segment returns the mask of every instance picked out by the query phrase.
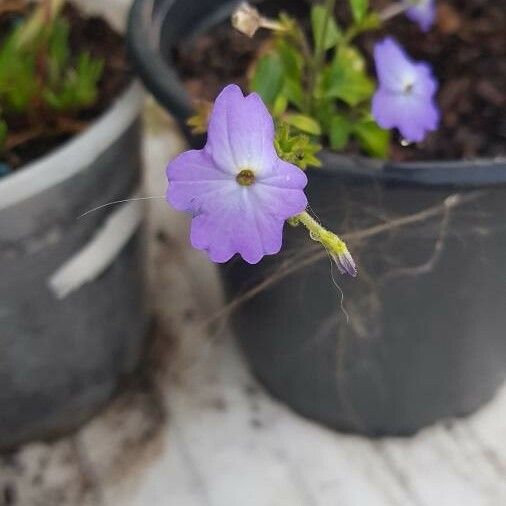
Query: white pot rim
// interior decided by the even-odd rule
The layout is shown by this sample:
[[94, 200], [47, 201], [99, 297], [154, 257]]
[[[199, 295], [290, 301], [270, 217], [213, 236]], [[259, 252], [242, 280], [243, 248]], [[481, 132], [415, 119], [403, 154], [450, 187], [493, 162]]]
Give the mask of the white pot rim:
[[142, 86], [135, 80], [119, 96], [107, 110], [100, 116], [85, 130], [58, 148], [33, 162], [27, 164], [17, 170], [13, 174], [0, 178], [0, 210], [13, 206], [66, 180], [88, 167], [112, 144], [129, 128], [138, 116], [142, 107], [143, 99]]

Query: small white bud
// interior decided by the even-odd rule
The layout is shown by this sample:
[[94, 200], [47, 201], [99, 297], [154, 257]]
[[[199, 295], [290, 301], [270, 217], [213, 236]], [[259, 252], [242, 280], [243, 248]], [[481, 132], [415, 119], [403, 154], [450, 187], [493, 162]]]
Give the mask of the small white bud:
[[232, 25], [235, 29], [251, 38], [253, 37], [256, 32], [263, 24], [263, 20], [258, 10], [246, 2], [242, 2], [232, 15]]

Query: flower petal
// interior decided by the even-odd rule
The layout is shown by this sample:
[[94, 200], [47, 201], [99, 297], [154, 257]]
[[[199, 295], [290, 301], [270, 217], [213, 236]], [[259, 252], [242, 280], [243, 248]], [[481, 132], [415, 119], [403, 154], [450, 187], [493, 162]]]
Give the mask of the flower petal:
[[277, 158], [275, 171], [259, 177], [258, 179], [260, 183], [283, 188], [304, 189], [308, 182], [306, 174], [301, 169], [294, 165], [279, 158]]
[[203, 150], [191, 150], [181, 154], [169, 163], [166, 171], [169, 182], [167, 193], [167, 200], [178, 210], [191, 212], [197, 214], [205, 209], [208, 196], [215, 193], [223, 194], [235, 190], [236, 183], [232, 176], [218, 169], [209, 155]]
[[406, 16], [412, 21], [418, 24], [422, 31], [427, 32], [431, 27], [433, 25], [436, 13], [435, 4], [434, 0], [420, 0], [418, 4], [409, 8], [406, 12]]
[[211, 260], [219, 263], [228, 261], [236, 252], [241, 255], [243, 259], [252, 264], [259, 262], [264, 255], [277, 253], [281, 249], [284, 220], [274, 217], [268, 213], [266, 209], [257, 206], [257, 202], [249, 188], [244, 188], [226, 200], [216, 203], [216, 207], [212, 213], [203, 213], [192, 220], [191, 234], [190, 238], [194, 247], [207, 251]]
[[404, 139], [413, 142], [419, 142], [423, 140], [427, 131], [434, 131], [437, 127], [439, 116], [439, 112], [432, 100], [427, 101], [425, 97], [421, 98], [415, 95], [398, 94], [380, 89], [373, 95], [372, 106], [372, 113], [376, 121], [383, 128], [388, 129], [397, 127]]
[[253, 93], [245, 98], [237, 85], [228, 85], [220, 94], [216, 100], [209, 123], [208, 134], [208, 139], [205, 149], [212, 157], [219, 168], [230, 173], [237, 174], [241, 169], [248, 168], [253, 170], [257, 174], [268, 173], [272, 170], [276, 156], [273, 144], [274, 136], [274, 127], [272, 118], [259, 96]]
[[415, 82], [416, 78], [416, 73], [413, 63], [401, 47], [390, 36], [381, 41], [374, 46], [374, 57], [377, 75], [381, 87], [394, 92], [402, 92], [406, 84]]

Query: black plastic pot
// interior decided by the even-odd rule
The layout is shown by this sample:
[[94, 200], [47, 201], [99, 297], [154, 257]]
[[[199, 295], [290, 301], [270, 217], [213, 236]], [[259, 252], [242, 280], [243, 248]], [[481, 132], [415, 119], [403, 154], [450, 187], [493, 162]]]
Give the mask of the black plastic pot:
[[[350, 246], [360, 268], [357, 280], [339, 277], [319, 250], [311, 248], [303, 231], [286, 230], [283, 252], [252, 267], [236, 259], [223, 268], [223, 277], [231, 297], [248, 294], [233, 317], [235, 329], [254, 372], [272, 393], [303, 414], [339, 429], [371, 435], [408, 434], [441, 419], [469, 414], [491, 398], [506, 376], [506, 226], [506, 160], [493, 160], [391, 164], [323, 152], [323, 168], [311, 172], [308, 195], [313, 209], [325, 225], [338, 232], [351, 234]], [[133, 60], [147, 87], [182, 124], [191, 111], [187, 97], [170, 61], [170, 48], [225, 17], [235, 2], [190, 0], [137, 0], [132, 8], [128, 38]], [[250, 289], [264, 279], [271, 279], [267, 289], [253, 295]], [[339, 288], [335, 286], [331, 276], [335, 275]], [[345, 296], [341, 309], [341, 289]]]
[[60, 148], [0, 180], [0, 448], [12, 447], [28, 440], [51, 437], [74, 428], [91, 416], [109, 399], [123, 376], [133, 370], [139, 358], [147, 324], [144, 295], [142, 246], [138, 203], [102, 208], [78, 220], [81, 214], [106, 202], [130, 198], [138, 187], [140, 176], [140, 115], [143, 93], [138, 83], [130, 86], [94, 124]]

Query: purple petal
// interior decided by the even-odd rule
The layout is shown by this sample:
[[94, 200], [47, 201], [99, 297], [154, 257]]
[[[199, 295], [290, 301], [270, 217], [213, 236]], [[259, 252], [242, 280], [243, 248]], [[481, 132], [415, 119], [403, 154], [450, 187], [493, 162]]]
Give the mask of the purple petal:
[[403, 90], [406, 83], [415, 81], [416, 75], [415, 69], [411, 60], [402, 48], [396, 43], [394, 39], [388, 37], [374, 46], [374, 57], [377, 76], [380, 86], [391, 91], [399, 92]]
[[219, 263], [228, 261], [236, 252], [241, 255], [243, 259], [252, 264], [258, 263], [264, 255], [278, 253], [282, 244], [282, 233], [284, 221], [269, 214], [268, 210], [258, 206], [255, 197], [246, 188], [240, 193], [235, 193], [234, 198], [230, 198], [217, 204], [214, 212], [202, 214], [193, 219], [191, 230], [191, 242], [194, 247], [207, 251], [211, 260]]
[[434, 22], [436, 13], [435, 4], [435, 0], [421, 0], [417, 5], [409, 8], [406, 12], [406, 16], [412, 21], [417, 23], [420, 27], [422, 31], [426, 32], [430, 29]]
[[426, 63], [412, 61], [400, 46], [390, 37], [375, 45], [375, 62], [380, 85], [373, 97], [372, 104], [372, 113], [377, 123], [385, 129], [398, 128], [405, 139], [412, 142], [421, 142], [428, 131], [436, 130], [439, 120], [439, 111], [434, 102], [434, 95], [437, 89], [437, 83], [432, 74], [431, 67]]
[[340, 273], [343, 274], [347, 274], [353, 277], [356, 277], [358, 272], [354, 260], [349, 251], [345, 252], [340, 254], [332, 253], [331, 252], [331, 256], [336, 264]]
[[272, 173], [260, 177], [259, 180], [260, 183], [283, 188], [304, 189], [308, 182], [306, 174], [300, 169], [294, 165], [277, 157], [276, 168]]
[[175, 209], [196, 214], [205, 209], [205, 204], [208, 199], [209, 195], [220, 194], [223, 199], [224, 194], [235, 189], [236, 184], [232, 177], [218, 169], [209, 155], [203, 150], [191, 150], [181, 154], [169, 163], [166, 171], [169, 182], [167, 193], [167, 199]]
[[[204, 149], [189, 151], [179, 156], [168, 165], [167, 172], [169, 186], [166, 199], [176, 208], [193, 214], [190, 238], [194, 247], [207, 251], [212, 261], [225, 262], [238, 252], [248, 263], [257, 263], [264, 255], [277, 253], [281, 249], [283, 227], [286, 219], [303, 211], [308, 203], [303, 190], [307, 183], [306, 175], [297, 167], [279, 159], [274, 148], [274, 129], [272, 119], [258, 95], [252, 94], [245, 98], [236, 85], [226, 87], [216, 101], [210, 122], [208, 140]], [[240, 171], [249, 169], [254, 177], [247, 183], [236, 178]]]
[[245, 98], [237, 85], [228, 85], [220, 94], [216, 100], [209, 123], [208, 134], [208, 140], [205, 148], [219, 167], [228, 172], [236, 174], [241, 168], [253, 168], [256, 174], [269, 173], [272, 169], [276, 155], [273, 144], [274, 136], [274, 127], [272, 118], [259, 96], [253, 93]]
[[[247, 187], [238, 187], [224, 198], [220, 193], [207, 195], [206, 211], [193, 219], [191, 234], [191, 242], [194, 247], [207, 251], [211, 259], [216, 262], [225, 262], [238, 252], [249, 263], [257, 263], [263, 256], [279, 252], [282, 244], [282, 233], [285, 220], [303, 211], [307, 205], [307, 199], [303, 191], [307, 179], [301, 170], [283, 161], [277, 175]], [[282, 180], [291, 187], [281, 187]], [[302, 173], [302, 178], [298, 173]]]
[[427, 131], [432, 131], [437, 128], [439, 117], [439, 112], [432, 100], [427, 100], [426, 97], [419, 97], [413, 94], [411, 95], [391, 93], [380, 88], [373, 97], [372, 104], [372, 113], [376, 121], [382, 128], [389, 129], [394, 127], [398, 128], [403, 138], [412, 142], [419, 142], [423, 140]]

